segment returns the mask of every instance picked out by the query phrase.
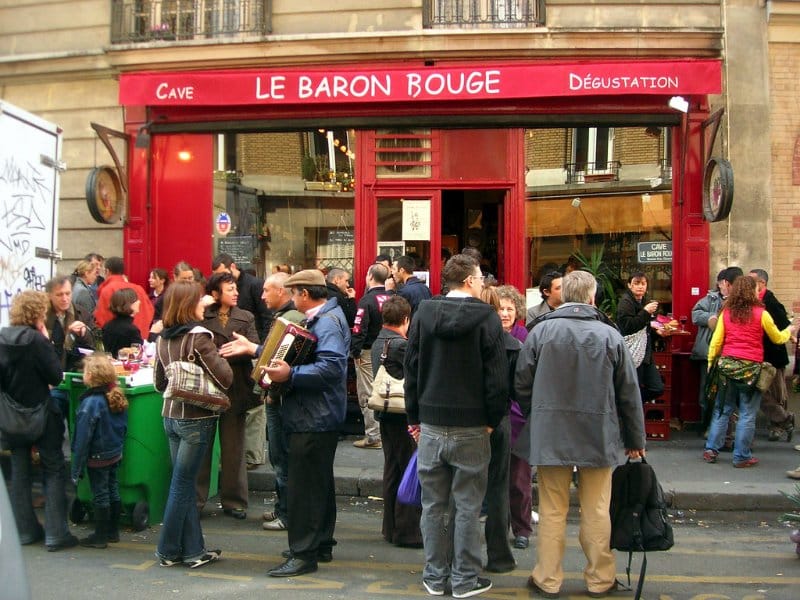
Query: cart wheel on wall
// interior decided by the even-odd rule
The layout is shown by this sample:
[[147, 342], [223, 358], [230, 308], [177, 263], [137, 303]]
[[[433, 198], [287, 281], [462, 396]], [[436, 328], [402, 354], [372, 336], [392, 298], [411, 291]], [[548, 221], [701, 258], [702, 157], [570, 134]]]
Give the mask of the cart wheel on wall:
[[82, 502], [78, 498], [74, 498], [71, 505], [70, 510], [70, 519], [72, 523], [77, 525], [83, 522], [86, 516], [86, 510]]
[[135, 532], [136, 531], [141, 531], [145, 529], [149, 526], [149, 506], [147, 502], [139, 501], [133, 507], [131, 518], [131, 524]]

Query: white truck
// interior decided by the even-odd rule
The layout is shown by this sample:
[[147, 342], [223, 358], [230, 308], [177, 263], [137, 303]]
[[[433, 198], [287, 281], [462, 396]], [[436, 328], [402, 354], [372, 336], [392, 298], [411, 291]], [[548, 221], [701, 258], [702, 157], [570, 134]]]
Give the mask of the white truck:
[[55, 263], [61, 256], [57, 248], [58, 203], [60, 173], [64, 168], [61, 162], [62, 133], [59, 127], [0, 99], [0, 326], [8, 325], [8, 313], [12, 297], [23, 289], [43, 290], [45, 283], [54, 275]]

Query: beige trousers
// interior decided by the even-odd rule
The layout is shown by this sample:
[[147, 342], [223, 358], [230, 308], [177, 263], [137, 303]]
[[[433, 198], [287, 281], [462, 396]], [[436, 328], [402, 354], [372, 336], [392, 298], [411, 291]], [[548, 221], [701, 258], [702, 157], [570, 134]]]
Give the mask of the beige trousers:
[[371, 349], [365, 349], [361, 351], [359, 363], [356, 364], [357, 388], [357, 393], [364, 422], [365, 436], [370, 441], [377, 441], [381, 439], [379, 423], [375, 418], [373, 410], [367, 407], [368, 400], [372, 392], [373, 374], [372, 370]]
[[[614, 583], [616, 575], [616, 565], [615, 556], [609, 548], [611, 527], [609, 512], [612, 468], [578, 468], [578, 492], [580, 507], [580, 527], [579, 540], [587, 561], [584, 576], [587, 588], [591, 592], [607, 591]], [[566, 522], [569, 505], [569, 491], [573, 470], [572, 466], [538, 466], [539, 513], [540, 517], [537, 535], [537, 563], [532, 572], [533, 581], [545, 592], [559, 592], [563, 581], [563, 560], [565, 548]]]
[[247, 411], [245, 431], [245, 458], [247, 463], [260, 465], [266, 463], [266, 455], [265, 451], [266, 443], [266, 416], [265, 407], [263, 404]]

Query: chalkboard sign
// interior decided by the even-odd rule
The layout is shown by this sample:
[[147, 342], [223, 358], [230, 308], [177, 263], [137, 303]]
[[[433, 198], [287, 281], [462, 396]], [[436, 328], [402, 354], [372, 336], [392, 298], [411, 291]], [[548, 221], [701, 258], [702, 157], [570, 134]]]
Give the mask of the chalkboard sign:
[[240, 270], [253, 267], [253, 260], [255, 252], [256, 244], [255, 236], [229, 236], [218, 239], [218, 252], [229, 254]]

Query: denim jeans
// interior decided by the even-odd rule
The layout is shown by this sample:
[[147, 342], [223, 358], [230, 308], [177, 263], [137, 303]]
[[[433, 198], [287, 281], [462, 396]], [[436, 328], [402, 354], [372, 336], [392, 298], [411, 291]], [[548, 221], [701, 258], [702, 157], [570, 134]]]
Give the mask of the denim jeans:
[[196, 503], [195, 480], [207, 448], [212, 442], [217, 427], [217, 418], [185, 419], [176, 419], [164, 417], [164, 428], [168, 439], [173, 467], [171, 482], [156, 554], [160, 558], [187, 562], [201, 557], [205, 552], [203, 535]]
[[288, 439], [283, 427], [283, 423], [279, 404], [266, 404], [268, 447], [268, 458], [275, 472], [276, 498], [274, 512], [288, 527], [288, 490], [287, 486], [288, 476]]
[[119, 486], [117, 474], [120, 462], [108, 466], [97, 468], [88, 467], [87, 471], [91, 489], [93, 496], [93, 505], [103, 507], [109, 507], [111, 503], [120, 501]]
[[485, 427], [445, 427], [422, 424], [418, 450], [418, 474], [422, 490], [422, 509], [421, 526], [425, 557], [423, 580], [433, 584], [444, 585], [449, 577], [453, 591], [460, 592], [473, 587], [481, 570], [480, 508], [486, 491], [490, 448], [489, 434]]
[[[738, 407], [739, 416], [735, 434], [733, 458], [734, 464], [747, 460], [752, 457], [751, 446], [755, 431], [755, 423], [757, 414], [761, 401], [761, 392], [757, 389], [733, 381], [721, 382], [719, 389], [716, 407], [709, 407], [713, 412], [711, 423], [705, 448], [718, 451], [723, 445], [730, 415]], [[721, 414], [718, 407], [723, 402]]]
[[11, 463], [12, 473], [10, 497], [21, 544], [29, 544], [41, 539], [42, 529], [33, 508], [32, 497], [32, 468], [31, 451], [33, 444], [38, 448], [41, 465], [45, 498], [45, 543], [50, 546], [63, 542], [70, 534], [66, 519], [67, 511], [67, 501], [65, 489], [67, 476], [62, 444], [65, 430], [64, 415], [61, 410], [61, 404], [50, 397], [44, 433], [35, 443], [12, 447]]

